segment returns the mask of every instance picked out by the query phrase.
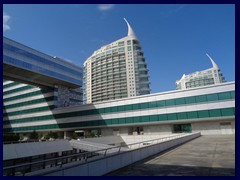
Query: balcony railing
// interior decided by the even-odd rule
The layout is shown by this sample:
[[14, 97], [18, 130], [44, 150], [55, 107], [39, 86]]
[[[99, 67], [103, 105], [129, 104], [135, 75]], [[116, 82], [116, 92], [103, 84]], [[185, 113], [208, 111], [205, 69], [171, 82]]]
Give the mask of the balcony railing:
[[3, 167], [3, 175], [6, 176], [24, 176], [31, 172], [38, 171], [39, 171], [38, 175], [44, 175], [43, 171], [39, 170], [47, 169], [51, 170], [51, 168], [56, 167], [62, 168], [66, 164], [75, 162], [79, 162], [79, 164], [83, 164], [100, 159], [106, 158], [114, 154], [118, 154], [123, 153], [127, 151], [131, 151], [135, 149], [150, 146], [161, 143], [173, 140], [173, 139], [177, 139], [182, 137], [196, 134], [200, 134], [199, 132], [197, 133], [183, 133], [172, 136], [164, 137], [145, 141], [118, 146], [111, 147], [109, 148], [105, 148], [98, 150], [90, 152], [86, 152], [73, 154], [59, 157], [51, 158], [44, 160], [38, 160], [34, 162], [25, 163], [11, 166]]

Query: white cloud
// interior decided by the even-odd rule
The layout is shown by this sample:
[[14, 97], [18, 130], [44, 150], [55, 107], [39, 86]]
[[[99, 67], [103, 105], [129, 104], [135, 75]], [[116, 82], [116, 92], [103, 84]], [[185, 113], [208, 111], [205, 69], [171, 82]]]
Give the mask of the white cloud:
[[99, 4], [98, 7], [99, 10], [102, 11], [106, 11], [111, 9], [114, 8], [115, 5], [113, 4]]
[[10, 29], [10, 25], [9, 27], [8, 22], [9, 21], [10, 17], [9, 15], [3, 14], [3, 32], [4, 32]]

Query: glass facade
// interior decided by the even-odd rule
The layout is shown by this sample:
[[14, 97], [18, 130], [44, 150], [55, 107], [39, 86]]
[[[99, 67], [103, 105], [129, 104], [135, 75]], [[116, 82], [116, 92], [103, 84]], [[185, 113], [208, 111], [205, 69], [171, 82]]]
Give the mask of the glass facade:
[[[222, 92], [219, 92], [219, 86], [216, 86], [216, 90], [209, 89], [208, 93], [202, 94], [202, 90], [194, 90], [194, 94], [189, 91], [190, 96], [178, 97], [178, 91], [168, 93], [170, 97], [162, 99], [165, 95], [163, 94], [158, 94], [151, 96], [142, 97], [140, 101], [136, 102], [137, 96], [136, 98], [113, 101], [94, 105], [82, 105], [73, 106], [73, 108], [63, 108], [55, 109], [55, 102], [61, 100], [61, 95], [57, 94], [62, 87], [46, 89], [42, 90], [33, 86], [14, 82], [3, 81], [3, 100], [4, 104], [3, 123], [4, 132], [24, 132], [36, 130], [45, 131], [52, 130], [63, 131], [69, 128], [75, 129], [82, 128], [105, 128], [113, 126], [151, 126], [162, 122], [179, 124], [176, 122], [188, 121], [189, 123], [202, 121], [200, 119], [209, 120], [213, 119], [215, 122], [218, 117], [230, 118], [234, 118], [235, 114], [235, 108], [234, 104], [235, 96], [235, 92], [234, 88], [226, 88], [233, 90], [223, 91], [224, 87], [220, 88]], [[73, 95], [81, 96], [81, 92], [72, 91]], [[207, 106], [212, 107], [213, 102], [215, 104], [219, 104], [220, 106], [213, 109]], [[78, 100], [70, 97], [71, 100], [78, 103]], [[152, 99], [157, 99], [159, 98], [163, 100], [149, 100]], [[64, 87], [61, 91], [65, 92]], [[185, 127], [181, 127], [185, 131]]]
[[23, 56], [25, 56], [32, 59], [32, 61], [33, 61], [41, 62], [43, 64], [54, 67], [55, 68], [60, 69], [66, 72], [77, 75], [78, 76], [82, 76], [82, 72], [77, 70], [75, 70], [60, 64], [49, 60], [38, 55], [36, 55], [30, 52], [28, 52], [25, 50], [15, 47], [14, 46], [9, 44], [3, 43], [3, 49], [6, 50], [7, 50], [13, 53], [19, 54]]
[[[56, 124], [43, 125], [35, 126], [20, 127], [10, 128], [6, 128], [5, 127], [4, 132], [10, 132], [39, 130], [44, 129], [44, 130], [53, 129], [75, 128], [93, 127], [111, 125], [120, 125], [128, 123], [134, 124], [135, 123], [146, 123], [160, 121], [165, 121], [182, 120], [181, 116], [183, 115], [180, 113], [171, 113], [169, 114], [162, 114], [158, 115], [142, 116], [133, 117], [119, 118], [111, 119], [99, 120], [95, 120], [79, 122], [70, 123]], [[202, 111], [198, 111], [186, 112], [186, 119], [197, 119], [214, 117], [218, 117], [235, 116], [235, 108], [222, 108], [224, 109], [206, 110]], [[48, 119], [54, 118], [53, 116], [49, 116]], [[39, 119], [45, 120], [40, 117]], [[193, 116], [194, 113], [197, 116]]]
[[[147, 64], [145, 61], [144, 54], [140, 44], [137, 40], [133, 40], [133, 45], [134, 63], [135, 77], [136, 95], [143, 95], [150, 94], [150, 86], [149, 77], [148, 73]], [[141, 76], [144, 75], [145, 77]]]
[[4, 37], [3, 40], [3, 61], [4, 65], [9, 65], [32, 72], [50, 77], [80, 86], [82, 86], [82, 68], [79, 67], [69, 63], [56, 57], [52, 57], [48, 55], [42, 53], [33, 49], [18, 43], [14, 41]]
[[81, 85], [82, 83], [82, 81], [77, 79], [72, 78], [68, 76], [55, 72], [48, 70], [39, 66], [33, 65], [30, 63], [25, 62], [18, 59], [12, 58], [8, 56], [3, 55], [3, 62], [15, 66], [32, 71], [33, 72], [34, 72], [49, 76], [64, 80], [77, 84]]
[[[230, 92], [217, 93], [205, 95], [195, 96], [180, 98], [157, 101], [147, 102], [142, 103], [125, 105], [119, 106], [115, 106], [103, 108], [93, 109], [81, 111], [76, 111], [68, 113], [62, 113], [56, 114], [55, 113], [54, 118], [58, 119], [71, 117], [82, 116], [105, 114], [112, 113], [116, 113], [134, 111], [149, 109], [160, 108], [175, 107], [185, 105], [191, 105], [204, 103], [211, 102], [217, 102], [236, 99], [235, 98], [235, 91], [228, 91]], [[47, 109], [41, 108], [32, 108], [34, 109], [29, 109], [28, 113], [36, 113], [41, 111], [45, 111]], [[201, 111], [199, 116], [202, 117], [204, 116], [209, 117], [208, 111]], [[178, 113], [178, 120], [179, 119], [183, 119], [187, 115], [183, 113]], [[191, 112], [188, 117], [194, 118], [198, 118], [198, 115]], [[169, 121], [172, 117], [172, 119], [176, 119], [177, 115], [177, 114], [172, 113], [169, 117]], [[28, 122], [30, 118], [21, 118], [20, 122]], [[14, 113], [8, 113], [9, 118], [11, 115], [21, 114], [21, 112], [16, 112]], [[38, 121], [38, 117], [34, 117], [30, 119], [32, 120], [30, 121]], [[12, 120], [11, 123], [19, 123], [19, 120]], [[48, 120], [49, 116], [46, 116], [46, 120]], [[44, 116], [42, 116], [43, 118], [44, 120]], [[22, 105], [21, 103], [20, 106]]]

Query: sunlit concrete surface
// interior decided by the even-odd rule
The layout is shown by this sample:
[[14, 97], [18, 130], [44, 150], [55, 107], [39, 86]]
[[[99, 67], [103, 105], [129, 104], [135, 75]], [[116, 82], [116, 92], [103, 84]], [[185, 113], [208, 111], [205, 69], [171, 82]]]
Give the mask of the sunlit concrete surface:
[[187, 143], [183, 145], [173, 149], [157, 155], [151, 157], [131, 165], [108, 174], [108, 176], [235, 176], [235, 135], [204, 135]]

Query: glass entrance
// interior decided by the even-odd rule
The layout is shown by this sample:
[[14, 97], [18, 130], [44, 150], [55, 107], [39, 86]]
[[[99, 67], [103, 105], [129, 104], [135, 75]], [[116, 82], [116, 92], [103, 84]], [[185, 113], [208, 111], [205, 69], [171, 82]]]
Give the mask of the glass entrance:
[[187, 133], [185, 132], [190, 133], [192, 132], [192, 129], [191, 124], [177, 124], [173, 125], [173, 133], [184, 133], [182, 132]]

